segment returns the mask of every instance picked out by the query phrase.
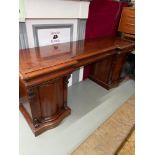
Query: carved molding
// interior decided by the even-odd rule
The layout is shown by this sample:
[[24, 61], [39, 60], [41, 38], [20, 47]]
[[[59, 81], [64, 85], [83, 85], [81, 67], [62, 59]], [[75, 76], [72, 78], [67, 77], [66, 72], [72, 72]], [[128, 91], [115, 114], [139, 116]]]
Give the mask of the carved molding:
[[34, 97], [35, 95], [34, 88], [28, 88], [27, 91], [28, 99], [30, 103], [31, 101]]
[[40, 125], [40, 121], [36, 118], [33, 119], [33, 124], [35, 128], [38, 128]]

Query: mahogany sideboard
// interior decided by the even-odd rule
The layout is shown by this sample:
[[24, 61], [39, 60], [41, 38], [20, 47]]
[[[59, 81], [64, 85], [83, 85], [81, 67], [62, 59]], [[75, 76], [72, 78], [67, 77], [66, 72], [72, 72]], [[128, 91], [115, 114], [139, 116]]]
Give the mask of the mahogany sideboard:
[[27, 122], [36, 136], [47, 130], [52, 128], [56, 126], [67, 116], [71, 113], [71, 109], [67, 105], [67, 97], [68, 81], [70, 74], [81, 66], [90, 65], [90, 73], [89, 78], [105, 88], [109, 89], [118, 85], [120, 81], [120, 74], [126, 57], [134, 48], [134, 42], [116, 37], [105, 38], [101, 38], [64, 43], [54, 45], [32, 48], [20, 50], [19, 55], [19, 82], [20, 90], [19, 94], [20, 98], [20, 110], [24, 116]]

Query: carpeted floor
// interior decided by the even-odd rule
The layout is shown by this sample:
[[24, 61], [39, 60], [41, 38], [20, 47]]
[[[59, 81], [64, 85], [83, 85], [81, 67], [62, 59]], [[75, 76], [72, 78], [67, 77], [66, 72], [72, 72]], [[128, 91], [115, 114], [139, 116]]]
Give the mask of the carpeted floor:
[[93, 155], [134, 155], [134, 132], [132, 132], [134, 128], [135, 120], [135, 99], [133, 95], [105, 122], [91, 135], [71, 154], [74, 155], [88, 155], [86, 154]]
[[130, 135], [127, 139], [124, 144], [118, 152], [117, 155], [135, 155], [135, 130], [133, 130]]

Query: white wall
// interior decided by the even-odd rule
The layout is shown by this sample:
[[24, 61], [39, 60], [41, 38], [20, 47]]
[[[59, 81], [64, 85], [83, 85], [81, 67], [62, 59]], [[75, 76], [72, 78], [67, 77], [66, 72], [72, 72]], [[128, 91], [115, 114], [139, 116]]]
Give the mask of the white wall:
[[88, 16], [89, 2], [83, 1], [85, 2], [83, 2], [76, 0], [40, 0], [25, 0], [26, 18], [87, 18]]
[[24, 0], [19, 0], [19, 11], [20, 9], [19, 16], [19, 21], [21, 22], [25, 22], [25, 5]]
[[73, 24], [73, 40], [74, 42], [77, 38], [77, 19], [26, 19], [26, 26], [28, 39], [29, 47], [32, 48], [35, 46], [34, 43], [34, 39], [32, 25], [39, 24]]

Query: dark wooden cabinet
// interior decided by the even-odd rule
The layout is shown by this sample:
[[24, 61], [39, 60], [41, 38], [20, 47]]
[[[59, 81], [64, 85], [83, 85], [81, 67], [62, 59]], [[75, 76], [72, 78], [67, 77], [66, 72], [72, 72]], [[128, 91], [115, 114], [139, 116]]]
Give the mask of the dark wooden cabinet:
[[[26, 110], [23, 104], [29, 104], [30, 110], [29, 123], [33, 122], [32, 123], [31, 128], [35, 134], [36, 135], [37, 135], [46, 130], [50, 128], [52, 128], [58, 125], [64, 117], [68, 116], [71, 112], [71, 110], [67, 105], [67, 90], [68, 86], [67, 85], [69, 76], [65, 76], [63, 77], [57, 78], [50, 81], [44, 82], [41, 84], [29, 88], [25, 88], [21, 90], [27, 90], [27, 94], [23, 94], [27, 96], [27, 99], [28, 97], [27, 103], [20, 103], [20, 109], [24, 115]], [[26, 111], [26, 115], [29, 115]], [[21, 84], [21, 79], [20, 82]]]
[[109, 56], [98, 62], [94, 63], [90, 65], [90, 71], [89, 78], [101, 85], [107, 89], [109, 89], [109, 86], [108, 86], [111, 82], [111, 74], [112, 70], [111, 70], [113, 66], [113, 62], [115, 55], [116, 54]]
[[[134, 47], [134, 42], [126, 40], [119, 38], [111, 37], [113, 38], [101, 38], [89, 40], [85, 40], [67, 43], [57, 45], [63, 47], [64, 51], [61, 51], [60, 53], [53, 50], [53, 46], [47, 46], [35, 48], [20, 50], [20, 81], [19, 79], [20, 85], [20, 109], [22, 113], [27, 121], [33, 132], [36, 136], [45, 131], [56, 126], [67, 116], [71, 113], [71, 109], [67, 105], [67, 98], [68, 80], [72, 72], [81, 66], [91, 64], [91, 68], [89, 77], [96, 82], [107, 89], [109, 89], [118, 85], [120, 80], [120, 75], [125, 58], [127, 54], [131, 52]], [[44, 57], [44, 52], [46, 52], [46, 57]]]
[[114, 54], [98, 62], [94, 63], [90, 65], [90, 71], [89, 78], [96, 82], [105, 88], [108, 89], [112, 88], [118, 85], [121, 79], [120, 78], [121, 73], [123, 65], [125, 61], [127, 54], [128, 53], [116, 53], [118, 54]]

